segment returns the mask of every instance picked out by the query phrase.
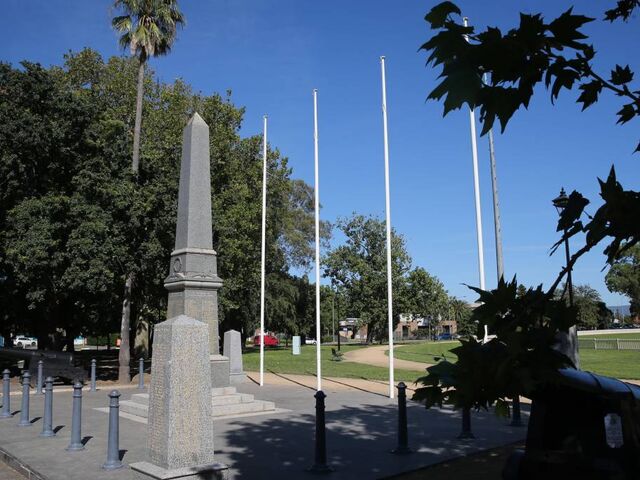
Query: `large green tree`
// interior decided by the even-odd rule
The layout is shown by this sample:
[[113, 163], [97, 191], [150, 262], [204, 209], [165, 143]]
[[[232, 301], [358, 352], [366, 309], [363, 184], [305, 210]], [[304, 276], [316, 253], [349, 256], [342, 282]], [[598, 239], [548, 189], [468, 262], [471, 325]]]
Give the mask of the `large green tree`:
[[[324, 272], [345, 295], [347, 304], [346, 309], [348, 316], [359, 318], [362, 325], [367, 325], [367, 341], [375, 339], [381, 340], [387, 337], [387, 317], [388, 313], [387, 294], [386, 233], [384, 222], [376, 218], [356, 214], [349, 218], [338, 220], [337, 226], [346, 238], [345, 243], [335, 248], [328, 253], [324, 262]], [[407, 276], [411, 267], [411, 259], [407, 251], [403, 237], [392, 231], [391, 245], [394, 327], [399, 320], [399, 314], [411, 311], [407, 291]]]
[[640, 314], [640, 246], [637, 245], [628, 250], [613, 263], [605, 278], [607, 286], [610, 291], [619, 293], [627, 296], [630, 301], [630, 312], [633, 317], [638, 317]]
[[[112, 18], [112, 27], [121, 33], [119, 43], [123, 49], [129, 48], [131, 55], [138, 59], [138, 70], [132, 160], [131, 169], [135, 177], [139, 172], [140, 144], [145, 74], [145, 65], [150, 57], [168, 54], [176, 37], [177, 28], [185, 23], [185, 19], [178, 7], [177, 0], [115, 0], [114, 7], [123, 14]], [[119, 357], [119, 381], [124, 384], [130, 380], [129, 365], [130, 361], [129, 344], [132, 293], [135, 276], [133, 270], [126, 275], [121, 324], [121, 345]], [[147, 354], [147, 340], [138, 340], [139, 347]], [[139, 322], [142, 328], [148, 329], [148, 323]], [[148, 339], [148, 335], [140, 335], [139, 338]]]
[[[92, 49], [66, 55], [63, 66], [47, 69], [27, 63], [20, 69], [0, 63], [0, 170], [3, 179], [0, 191], [0, 297], [3, 318], [1, 334], [40, 332], [46, 337], [67, 328], [67, 337], [100, 329], [113, 332], [120, 323], [118, 302], [122, 302], [121, 287], [130, 271], [137, 279], [131, 302], [138, 321], [134, 330], [165, 319], [167, 262], [174, 243], [182, 131], [192, 113], [197, 110], [210, 126], [214, 249], [218, 252], [220, 276], [225, 280], [219, 301], [223, 326], [251, 334], [258, 323], [259, 310], [261, 189], [262, 169], [260, 136], [241, 138], [239, 132], [244, 111], [232, 104], [230, 96], [196, 94], [183, 80], [170, 83], [154, 81], [151, 69], [146, 69], [144, 102], [146, 132], [137, 178], [127, 167], [130, 163], [129, 125], [133, 123], [138, 67], [136, 58], [112, 57], [106, 62]], [[310, 263], [313, 241], [312, 188], [292, 177], [292, 171], [278, 149], [268, 149], [267, 298], [276, 298], [291, 268], [304, 270]]]
[[449, 297], [442, 283], [435, 277], [431, 275], [422, 267], [417, 267], [410, 271], [407, 277], [407, 284], [406, 289], [409, 301], [409, 306], [410, 310], [400, 313], [410, 314], [414, 317], [428, 319], [431, 325], [437, 325], [439, 321], [448, 319], [450, 312], [449, 305]]

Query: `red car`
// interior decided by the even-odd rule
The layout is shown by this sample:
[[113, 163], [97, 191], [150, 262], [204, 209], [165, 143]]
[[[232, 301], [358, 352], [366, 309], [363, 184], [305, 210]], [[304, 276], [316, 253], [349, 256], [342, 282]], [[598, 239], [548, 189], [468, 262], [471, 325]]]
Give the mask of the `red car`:
[[[264, 337], [264, 345], [267, 346], [277, 346], [280, 344], [279, 343], [278, 339], [274, 336], [269, 334], [265, 334]], [[260, 346], [260, 341], [261, 337], [262, 336], [259, 335], [255, 336], [253, 342], [254, 342], [254, 346]]]

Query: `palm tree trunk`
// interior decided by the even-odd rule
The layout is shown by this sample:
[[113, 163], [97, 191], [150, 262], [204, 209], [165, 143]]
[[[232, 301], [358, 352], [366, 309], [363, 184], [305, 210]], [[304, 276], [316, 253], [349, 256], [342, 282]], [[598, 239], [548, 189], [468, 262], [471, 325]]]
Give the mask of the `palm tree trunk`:
[[137, 176], [139, 169], [139, 155], [140, 147], [141, 123], [143, 99], [144, 79], [144, 61], [140, 60], [139, 66], [137, 87], [136, 112], [134, 130], [133, 148], [132, 171]]
[[130, 324], [131, 302], [131, 295], [133, 283], [133, 273], [129, 273], [126, 278], [122, 313], [121, 328], [120, 336], [121, 340], [119, 354], [119, 360], [118, 383], [125, 384], [130, 382]]
[[[118, 382], [122, 384], [130, 382], [130, 337], [131, 315], [131, 299], [133, 284], [134, 274], [130, 271], [126, 279], [124, 293], [121, 324], [121, 342], [119, 354], [119, 365]], [[133, 150], [132, 161], [132, 171], [137, 178], [139, 170], [139, 160], [142, 110], [144, 82], [144, 61], [141, 59], [139, 63], [136, 104], [136, 112], [134, 128]]]

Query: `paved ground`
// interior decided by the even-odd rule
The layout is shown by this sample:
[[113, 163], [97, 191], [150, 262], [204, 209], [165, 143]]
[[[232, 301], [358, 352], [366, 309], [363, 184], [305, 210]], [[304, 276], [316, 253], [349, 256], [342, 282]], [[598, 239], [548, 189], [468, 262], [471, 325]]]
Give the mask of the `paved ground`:
[[[459, 442], [456, 438], [460, 428], [460, 415], [450, 410], [426, 410], [420, 405], [411, 403], [408, 407], [410, 444], [417, 452], [408, 456], [397, 457], [388, 452], [396, 442], [397, 404], [386, 397], [387, 386], [383, 383], [358, 381], [348, 379], [324, 379], [323, 389], [327, 395], [327, 436], [329, 461], [336, 469], [331, 479], [358, 479], [383, 478], [481, 450], [515, 442], [524, 438], [525, 429], [508, 427], [505, 420], [498, 419], [491, 413], [474, 414], [473, 427], [477, 440]], [[267, 375], [263, 388], [250, 381], [244, 384], [238, 390], [256, 395], [259, 399], [275, 401], [281, 411], [273, 414], [216, 420], [214, 426], [216, 460], [230, 465], [232, 477], [251, 480], [275, 477], [305, 478], [310, 475], [303, 470], [313, 462], [315, 414], [314, 409], [315, 378], [311, 377]], [[85, 392], [83, 399], [83, 433], [86, 449], [80, 452], [66, 452], [70, 434], [71, 394], [67, 391], [58, 390], [54, 396], [54, 424], [57, 430], [56, 438], [44, 439], [40, 437], [43, 396], [31, 395], [32, 427], [17, 427], [18, 415], [0, 421], [0, 453], [12, 455], [48, 480], [130, 480], [134, 473], [127, 467], [115, 472], [104, 472], [99, 468], [106, 458], [107, 414], [102, 412], [107, 405], [107, 388], [94, 393]], [[127, 464], [145, 459], [146, 425], [142, 419], [122, 414], [120, 424], [120, 445], [123, 462]], [[19, 397], [12, 397], [12, 411], [19, 410]], [[135, 390], [123, 390], [123, 399], [128, 399]]]
[[18, 473], [6, 465], [0, 461], [0, 480], [22, 480], [25, 478]]
[[[357, 349], [345, 353], [343, 358], [347, 361], [385, 367], [389, 367], [389, 358], [385, 353], [389, 348], [388, 344]], [[397, 368], [410, 370], [423, 371], [426, 367], [430, 366], [430, 364], [394, 358], [394, 367]], [[395, 348], [402, 348], [404, 345], [396, 345]]]

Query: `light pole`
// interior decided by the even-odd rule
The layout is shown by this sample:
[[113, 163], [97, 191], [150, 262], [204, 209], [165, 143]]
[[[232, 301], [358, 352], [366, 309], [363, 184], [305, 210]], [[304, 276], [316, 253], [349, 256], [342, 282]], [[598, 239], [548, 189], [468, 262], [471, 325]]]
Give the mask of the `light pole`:
[[[568, 334], [560, 333], [560, 350], [564, 353], [572, 360], [577, 369], [579, 366], [579, 360], [577, 336], [577, 325], [573, 325], [569, 330]], [[572, 278], [572, 269], [570, 265], [570, 252], [569, 243], [567, 235], [567, 230], [565, 227], [564, 232], [564, 238], [567, 273], [567, 286], [570, 306], [574, 306]], [[562, 187], [559, 196], [553, 199], [552, 203], [560, 216], [568, 204], [569, 198]]]

